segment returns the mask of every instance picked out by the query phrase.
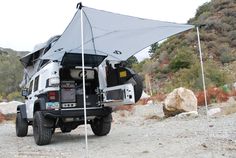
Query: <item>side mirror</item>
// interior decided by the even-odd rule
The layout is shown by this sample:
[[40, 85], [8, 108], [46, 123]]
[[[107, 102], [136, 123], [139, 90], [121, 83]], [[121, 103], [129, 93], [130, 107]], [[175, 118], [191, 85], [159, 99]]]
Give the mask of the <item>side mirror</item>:
[[25, 97], [29, 96], [28, 95], [28, 89], [24, 89], [21, 91], [21, 95]]

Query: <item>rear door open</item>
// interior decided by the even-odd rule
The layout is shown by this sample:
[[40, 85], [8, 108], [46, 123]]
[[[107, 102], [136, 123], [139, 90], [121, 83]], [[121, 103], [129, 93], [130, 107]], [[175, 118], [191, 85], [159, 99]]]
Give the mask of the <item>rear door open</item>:
[[130, 83], [128, 84], [120, 85], [106, 88], [103, 90], [104, 94], [104, 98], [105, 106], [112, 106], [119, 105], [130, 104], [134, 104], [135, 102], [134, 92], [134, 88], [132, 84]]

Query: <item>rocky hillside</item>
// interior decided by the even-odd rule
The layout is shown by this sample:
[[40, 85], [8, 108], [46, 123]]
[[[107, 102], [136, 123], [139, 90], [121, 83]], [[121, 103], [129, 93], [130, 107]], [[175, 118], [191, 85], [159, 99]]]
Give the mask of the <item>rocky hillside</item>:
[[[197, 9], [195, 17], [189, 20], [188, 24], [199, 25], [200, 27], [200, 32], [204, 63], [205, 65], [205, 74], [207, 86], [213, 86], [220, 87], [226, 84], [232, 85], [236, 80], [236, 74], [235, 70], [236, 66], [236, 0], [213, 0], [212, 1], [204, 4]], [[153, 44], [150, 51], [151, 59], [146, 60], [138, 64], [134, 64], [133, 67], [145, 77], [146, 81], [146, 90], [155, 93], [160, 92], [169, 92], [175, 88], [182, 86], [197, 91], [202, 89], [202, 83], [200, 69], [197, 40], [196, 29], [191, 30], [170, 38], [162, 43], [160, 44]]]

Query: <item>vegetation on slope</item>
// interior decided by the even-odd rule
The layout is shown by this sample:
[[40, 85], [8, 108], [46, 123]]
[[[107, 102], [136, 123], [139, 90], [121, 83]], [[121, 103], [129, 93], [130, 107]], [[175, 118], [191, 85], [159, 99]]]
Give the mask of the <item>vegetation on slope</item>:
[[[201, 26], [200, 29], [201, 42], [205, 67], [205, 74], [207, 87], [214, 86], [218, 87], [235, 82], [236, 78], [235, 70], [236, 64], [236, 10], [236, 0], [213, 0], [210, 2], [206, 3], [199, 7], [194, 18], [190, 19], [188, 23]], [[200, 66], [198, 50], [196, 30], [194, 29], [170, 38], [160, 44], [153, 44], [150, 50], [151, 59], [148, 59], [138, 64], [134, 64], [133, 67], [142, 74], [148, 74], [151, 78], [151, 82], [154, 93], [159, 91], [164, 92], [168, 92], [177, 87], [182, 86], [197, 91], [202, 89], [202, 83]]]
[[0, 101], [4, 99], [12, 100], [13, 99], [19, 100], [21, 98], [20, 96], [20, 92], [19, 85], [22, 79], [23, 71], [23, 67], [20, 62], [19, 60], [21, 55], [25, 54], [27, 52], [20, 52], [14, 51], [10, 49], [6, 49], [0, 48]]

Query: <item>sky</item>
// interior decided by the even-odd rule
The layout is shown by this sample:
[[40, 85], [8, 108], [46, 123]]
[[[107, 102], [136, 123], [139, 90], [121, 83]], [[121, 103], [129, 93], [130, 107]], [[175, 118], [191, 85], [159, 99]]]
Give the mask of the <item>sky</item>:
[[[73, 17], [76, 11], [76, 6], [78, 2], [82, 2], [85, 6], [127, 15], [157, 20], [181, 23], [187, 23], [188, 20], [194, 16], [198, 7], [209, 0], [147, 0], [143, 1], [131, 0], [0, 0], [0, 47], [9, 48], [20, 51], [32, 51], [35, 45], [47, 41], [51, 37], [62, 33]], [[140, 60], [147, 57], [147, 52], [149, 48], [148, 48], [135, 56]]]

